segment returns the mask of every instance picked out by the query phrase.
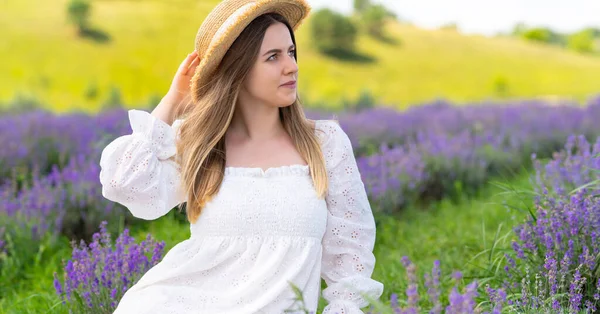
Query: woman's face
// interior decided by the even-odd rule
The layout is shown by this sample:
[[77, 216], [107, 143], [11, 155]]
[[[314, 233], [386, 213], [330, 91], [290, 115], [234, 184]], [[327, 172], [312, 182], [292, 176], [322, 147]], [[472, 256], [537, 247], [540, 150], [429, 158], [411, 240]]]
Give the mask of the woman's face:
[[284, 107], [293, 104], [296, 99], [297, 87], [297, 83], [291, 86], [283, 85], [291, 81], [297, 81], [298, 73], [298, 67], [294, 55], [295, 48], [288, 28], [283, 23], [275, 23], [270, 26], [266, 32], [256, 61], [243, 85], [241, 98], [246, 99], [271, 106]]

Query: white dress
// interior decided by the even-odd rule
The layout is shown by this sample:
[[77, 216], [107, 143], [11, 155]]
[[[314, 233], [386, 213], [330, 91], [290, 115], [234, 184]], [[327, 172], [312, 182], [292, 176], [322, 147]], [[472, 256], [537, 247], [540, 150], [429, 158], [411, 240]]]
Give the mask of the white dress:
[[[219, 193], [206, 204], [197, 222], [190, 225], [191, 236], [173, 247], [165, 256], [125, 293], [114, 313], [125, 314], [209, 313], [213, 314], [282, 313], [287, 309], [298, 308], [294, 302], [295, 295], [289, 282], [302, 290], [306, 308], [315, 313], [317, 309], [322, 277], [328, 286], [321, 293], [328, 303], [323, 313], [357, 314], [370, 303], [359, 295], [359, 291], [377, 299], [382, 295], [383, 284], [370, 278], [376, 261], [372, 252], [375, 239], [375, 222], [348, 136], [334, 120], [316, 120], [316, 130], [325, 158], [329, 181], [327, 199], [318, 199], [307, 165], [293, 165], [270, 168], [265, 171], [261, 168], [227, 167]], [[129, 119], [133, 132], [118, 138], [106, 146], [102, 153], [100, 178], [103, 196], [127, 207], [135, 217], [148, 220], [159, 218], [187, 199], [179, 185], [181, 179], [178, 164], [172, 159], [176, 153], [177, 128], [182, 121], [176, 120], [172, 126], [142, 110], [129, 110]]]

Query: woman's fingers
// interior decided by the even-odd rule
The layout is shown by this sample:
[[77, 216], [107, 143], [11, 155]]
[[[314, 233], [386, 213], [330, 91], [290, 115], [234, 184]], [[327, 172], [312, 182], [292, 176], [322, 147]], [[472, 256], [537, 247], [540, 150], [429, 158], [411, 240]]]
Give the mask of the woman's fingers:
[[184, 74], [186, 73], [188, 69], [194, 58], [196, 58], [197, 54], [197, 52], [195, 51], [190, 54], [187, 55], [187, 56], [180, 65], [178, 71], [179, 73]]
[[186, 75], [190, 75], [194, 73], [196, 68], [200, 62], [200, 58], [196, 57], [190, 64], [187, 70]]

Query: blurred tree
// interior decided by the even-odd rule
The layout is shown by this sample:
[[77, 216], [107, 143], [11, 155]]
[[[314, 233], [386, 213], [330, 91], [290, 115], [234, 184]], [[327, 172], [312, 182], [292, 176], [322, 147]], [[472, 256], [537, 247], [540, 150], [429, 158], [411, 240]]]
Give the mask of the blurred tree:
[[387, 39], [384, 31], [384, 27], [387, 20], [390, 19], [398, 20], [398, 16], [393, 12], [387, 9], [384, 5], [371, 3], [370, 0], [355, 0], [354, 4], [355, 14], [353, 17], [356, 24], [361, 26], [367, 34], [379, 39]]
[[568, 48], [578, 52], [588, 53], [593, 52], [597, 49], [595, 46], [595, 40], [598, 35], [596, 35], [596, 30], [592, 28], [588, 28], [572, 34], [568, 36], [567, 45]]
[[321, 52], [328, 53], [341, 50], [350, 52], [354, 50], [357, 33], [357, 29], [350, 19], [329, 9], [321, 9], [314, 13], [311, 21], [312, 25], [311, 29], [313, 38], [317, 47]]
[[494, 78], [493, 85], [495, 94], [500, 97], [506, 97], [508, 94], [508, 81], [506, 77], [501, 75], [499, 75]]
[[143, 106], [141, 107], [146, 109], [150, 112], [155, 109], [155, 107], [159, 104], [162, 99], [162, 98], [159, 94], [153, 93], [148, 98], [148, 99], [147, 103]]
[[371, 92], [371, 91], [367, 89], [362, 89], [361, 93], [356, 101], [353, 105], [353, 109], [356, 111], [361, 111], [367, 109], [374, 108], [376, 105], [376, 101], [375, 97]]
[[98, 85], [95, 83], [97, 82], [89, 82], [84, 92], [84, 97], [88, 100], [93, 100], [97, 98], [99, 92]]
[[520, 35], [524, 38], [528, 40], [542, 42], [546, 43], [550, 43], [552, 38], [552, 33], [549, 29], [545, 28], [534, 28], [526, 30]]
[[355, 113], [368, 109], [374, 108], [377, 104], [377, 100], [373, 93], [369, 89], [363, 88], [357, 99], [353, 100], [346, 97], [342, 97], [340, 104], [341, 109], [344, 111]]
[[586, 28], [571, 34], [564, 34], [553, 31], [552, 29], [540, 27], [536, 28], [528, 28], [522, 23], [518, 23], [514, 28], [512, 32], [513, 35], [532, 41], [542, 42], [558, 46], [579, 52], [600, 52], [600, 29], [591, 27], [590, 28]]
[[31, 93], [27, 93], [17, 92], [13, 99], [5, 103], [0, 103], [0, 115], [5, 114], [17, 114], [34, 111], [47, 111], [48, 106], [41, 101], [38, 97]]
[[371, 1], [369, 0], [354, 0], [354, 11], [359, 14], [362, 14], [370, 5], [371, 7]]
[[447, 30], [458, 31], [458, 26], [456, 22], [450, 22], [452, 23], [448, 23], [441, 26], [440, 27], [441, 30]]
[[517, 35], [522, 38], [530, 41], [534, 41], [561, 46], [563, 47], [566, 46], [567, 39], [565, 35], [555, 32], [548, 28], [539, 27], [535, 28], [529, 28], [531, 29], [524, 28], [520, 29]]
[[91, 3], [87, 0], [70, 0], [67, 6], [67, 14], [69, 21], [77, 26], [79, 35], [84, 34], [88, 27], [89, 17], [91, 9]]
[[519, 22], [514, 26], [512, 31], [512, 35], [517, 36], [521, 36], [527, 29], [526, 25], [523, 22]]
[[101, 105], [101, 111], [119, 108], [123, 108], [124, 106], [121, 95], [121, 92], [119, 88], [115, 86], [111, 86], [109, 96], [105, 102]]
[[378, 4], [376, 5], [372, 5], [366, 8], [363, 12], [362, 16], [362, 20], [365, 26], [367, 33], [372, 36], [378, 38], [384, 37], [384, 28], [386, 20], [390, 17], [388, 10], [382, 5]]

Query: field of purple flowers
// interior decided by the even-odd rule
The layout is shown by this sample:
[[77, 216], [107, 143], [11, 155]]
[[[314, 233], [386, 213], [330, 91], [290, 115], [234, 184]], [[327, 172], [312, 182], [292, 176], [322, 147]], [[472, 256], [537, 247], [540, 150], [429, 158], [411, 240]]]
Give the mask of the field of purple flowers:
[[[499, 185], [507, 197], [525, 199], [520, 205], [506, 205], [523, 214], [510, 233], [495, 242], [492, 249], [481, 253], [491, 256], [489, 268], [467, 278], [458, 270], [442, 276], [443, 256], [420, 280], [411, 257], [402, 252], [377, 252], [376, 255], [400, 255], [394, 265], [377, 265], [375, 277], [385, 268], [394, 269], [393, 280], [402, 282], [403, 291], [387, 291], [374, 313], [430, 313], [519, 312], [594, 312], [600, 305], [600, 206], [598, 181], [600, 166], [600, 96], [582, 106], [546, 104], [542, 102], [527, 102], [457, 106], [440, 101], [401, 112], [385, 108], [368, 109], [358, 112], [337, 113], [341, 124], [351, 138], [361, 173], [379, 225], [408, 210], [448, 200], [459, 202], [464, 196], [477, 197], [491, 179], [509, 180]], [[0, 154], [0, 313], [110, 313], [119, 297], [173, 245], [171, 236], [163, 240], [166, 231], [154, 229], [130, 215], [126, 209], [103, 198], [98, 178], [100, 151], [114, 138], [131, 132], [125, 110], [119, 109], [94, 115], [74, 114], [59, 116], [40, 111], [0, 115], [0, 141], [5, 144]], [[530, 188], [512, 187], [509, 178], [521, 176], [528, 171], [532, 171]], [[167, 224], [185, 225], [185, 215], [174, 211], [162, 219]], [[309, 118], [331, 119], [331, 113], [306, 112]]]

